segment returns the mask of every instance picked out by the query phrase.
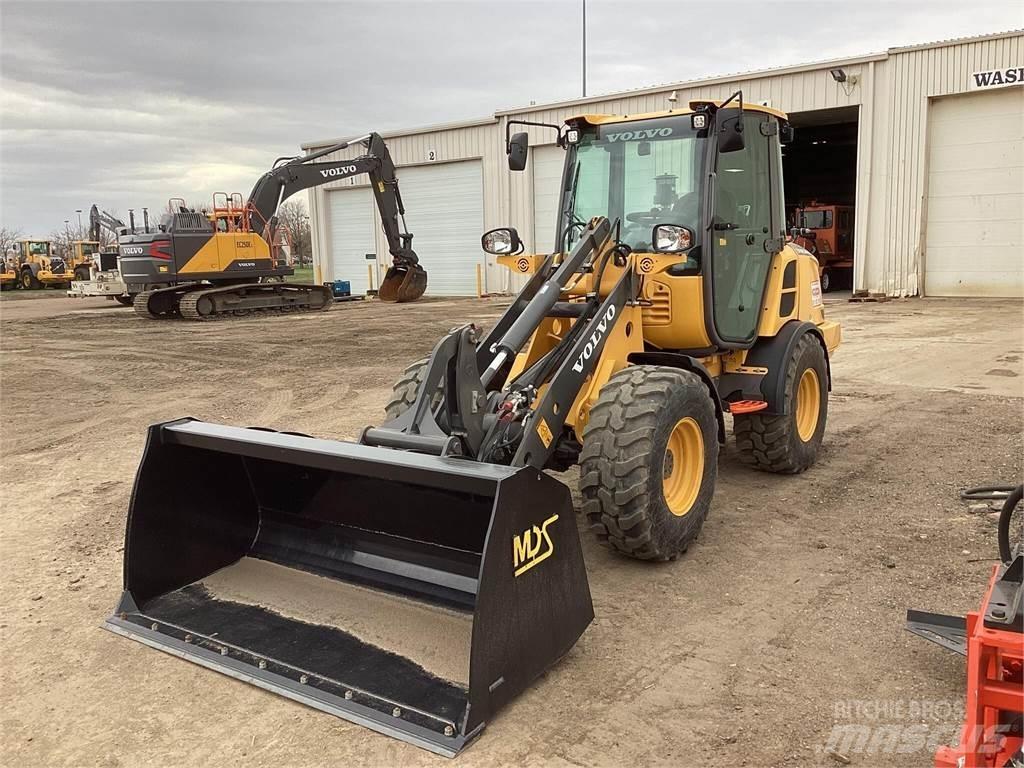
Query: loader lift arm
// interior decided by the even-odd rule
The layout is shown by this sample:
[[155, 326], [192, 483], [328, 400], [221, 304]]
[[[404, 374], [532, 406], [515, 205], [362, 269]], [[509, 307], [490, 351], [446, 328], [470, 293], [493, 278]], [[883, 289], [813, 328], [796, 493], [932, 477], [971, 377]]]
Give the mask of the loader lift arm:
[[[274, 167], [257, 181], [249, 197], [247, 207], [261, 218], [272, 231], [276, 226], [276, 214], [283, 201], [302, 190], [362, 174], [368, 175], [394, 266], [389, 272], [390, 278], [393, 270], [423, 274], [423, 284], [425, 288], [425, 275], [419, 267], [419, 260], [412, 248], [413, 235], [407, 231], [404, 219], [405, 210], [401, 197], [394, 164], [384, 140], [378, 133], [371, 133], [363, 137], [336, 144], [308, 155], [278, 159]], [[345, 149], [356, 144], [363, 144], [367, 152], [353, 159], [316, 161], [325, 156]], [[385, 278], [381, 298], [388, 298], [383, 295], [388, 278]]]

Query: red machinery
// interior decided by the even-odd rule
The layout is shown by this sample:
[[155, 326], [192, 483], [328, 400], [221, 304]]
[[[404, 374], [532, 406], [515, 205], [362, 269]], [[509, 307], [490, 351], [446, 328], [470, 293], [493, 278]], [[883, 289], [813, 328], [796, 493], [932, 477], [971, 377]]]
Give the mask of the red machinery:
[[[958, 746], [940, 746], [935, 755], [935, 768], [1000, 768], [1024, 764], [1024, 609], [1022, 605], [1022, 574], [1024, 570], [1024, 550], [1019, 546], [1012, 550], [1009, 541], [1010, 518], [1022, 495], [1022, 485], [1002, 492], [1006, 500], [999, 520], [999, 543], [1001, 564], [994, 566], [982, 606], [963, 618], [910, 610], [907, 614], [907, 630], [967, 656], [967, 690], [964, 721]], [[992, 489], [984, 489], [993, 499]], [[967, 498], [983, 498], [975, 493]]]
[[824, 293], [833, 289], [841, 271], [843, 279], [848, 277], [854, 263], [854, 224], [853, 207], [846, 205], [825, 205], [811, 202], [796, 209], [795, 216], [797, 231], [794, 238], [796, 242], [817, 257], [821, 272], [821, 286]]

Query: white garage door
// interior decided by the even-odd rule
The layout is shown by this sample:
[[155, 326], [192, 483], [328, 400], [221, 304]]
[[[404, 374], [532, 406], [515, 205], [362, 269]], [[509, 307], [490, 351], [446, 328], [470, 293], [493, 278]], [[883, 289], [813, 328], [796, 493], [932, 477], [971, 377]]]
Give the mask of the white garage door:
[[398, 168], [397, 173], [401, 193], [406, 210], [406, 224], [414, 236], [413, 246], [428, 274], [427, 295], [449, 296], [477, 295], [476, 266], [483, 263], [484, 255], [479, 241], [483, 233], [483, 198], [481, 165], [478, 160], [434, 165]]
[[549, 253], [555, 248], [555, 233], [560, 188], [565, 151], [554, 145], [531, 148], [533, 167], [534, 201], [534, 237], [533, 250], [539, 253]]
[[374, 237], [375, 223], [372, 195], [368, 187], [332, 191], [328, 193], [330, 240], [330, 258], [333, 269], [333, 278], [350, 281], [353, 295], [365, 294], [369, 287], [367, 265], [375, 262], [366, 260], [366, 254], [376, 252]]
[[926, 295], [1016, 297], [1024, 296], [1024, 88], [1014, 87], [935, 100], [930, 106], [926, 246], [924, 263]]

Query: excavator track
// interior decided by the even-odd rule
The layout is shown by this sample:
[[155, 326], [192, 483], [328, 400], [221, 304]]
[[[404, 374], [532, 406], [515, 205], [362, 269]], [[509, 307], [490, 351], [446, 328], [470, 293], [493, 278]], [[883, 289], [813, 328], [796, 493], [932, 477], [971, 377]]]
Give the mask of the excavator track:
[[149, 319], [168, 319], [178, 316], [179, 312], [178, 305], [181, 296], [199, 284], [188, 284], [176, 286], [154, 289], [142, 292], [136, 295], [132, 303], [133, 309], [139, 316]]
[[187, 320], [205, 321], [257, 314], [326, 311], [333, 305], [333, 296], [329, 288], [315, 285], [280, 283], [261, 283], [214, 287], [190, 291], [183, 295], [178, 304], [179, 315]]

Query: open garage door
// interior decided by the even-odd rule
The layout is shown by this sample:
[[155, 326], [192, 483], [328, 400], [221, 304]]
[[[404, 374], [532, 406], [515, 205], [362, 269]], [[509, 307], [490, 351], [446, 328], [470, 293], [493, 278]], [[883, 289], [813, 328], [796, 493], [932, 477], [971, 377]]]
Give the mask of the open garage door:
[[330, 191], [328, 197], [330, 239], [330, 259], [333, 271], [333, 279], [350, 281], [352, 295], [362, 295], [370, 288], [367, 265], [375, 263], [366, 259], [366, 254], [375, 252], [375, 214], [371, 191], [367, 186]]
[[831, 109], [794, 113], [789, 116], [795, 130], [794, 141], [783, 148], [784, 182], [788, 225], [805, 227], [812, 230], [812, 234], [798, 241], [816, 255], [822, 268], [822, 289], [828, 291], [852, 287], [854, 249], [858, 115], [857, 106]]
[[414, 235], [413, 246], [428, 273], [427, 295], [439, 296], [468, 296], [477, 294], [476, 268], [485, 258], [480, 245], [483, 228], [482, 168], [479, 160], [431, 165], [403, 167], [396, 170], [405, 209], [408, 228]]
[[926, 296], [1024, 297], [1024, 88], [1015, 87], [937, 99], [929, 105], [928, 167], [925, 237], [924, 282]]
[[557, 212], [563, 166], [565, 159], [565, 151], [555, 145], [531, 147], [534, 193], [533, 202], [534, 224], [534, 235], [533, 250], [538, 253], [550, 253], [555, 247]]

